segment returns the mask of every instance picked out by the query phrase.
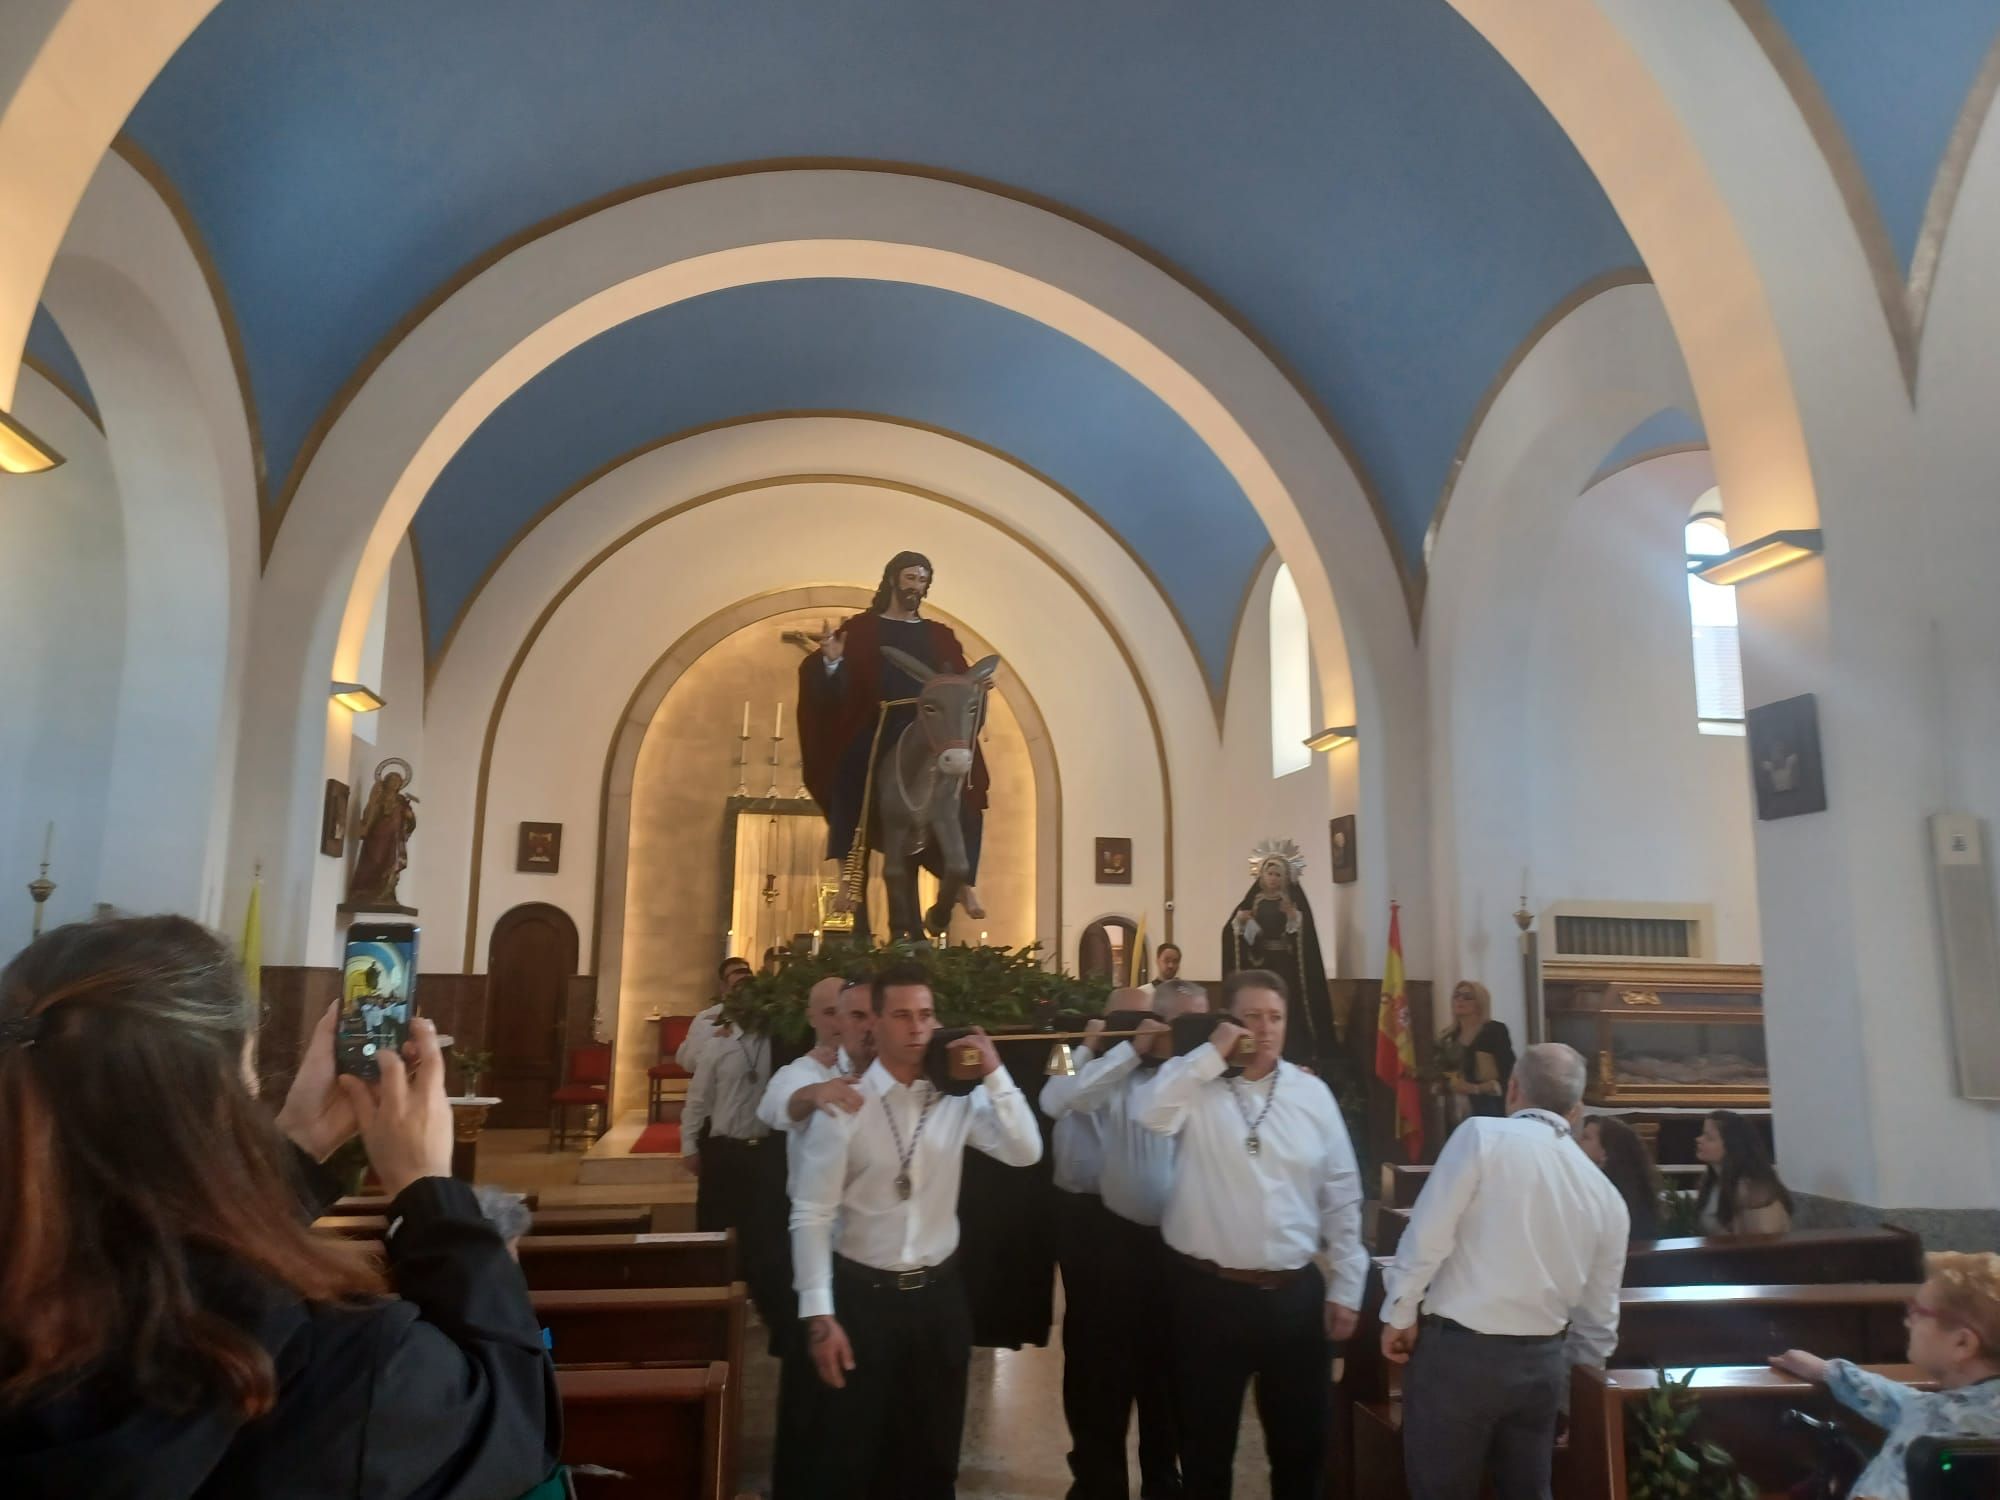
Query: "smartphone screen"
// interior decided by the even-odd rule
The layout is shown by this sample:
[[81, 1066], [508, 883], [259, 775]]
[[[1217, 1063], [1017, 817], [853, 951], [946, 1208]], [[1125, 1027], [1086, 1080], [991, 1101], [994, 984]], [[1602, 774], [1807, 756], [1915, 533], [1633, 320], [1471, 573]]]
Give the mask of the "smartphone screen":
[[413, 1017], [418, 928], [412, 924], [356, 923], [348, 929], [342, 975], [342, 991], [335, 1046], [337, 1070], [371, 1080], [379, 1077], [379, 1058], [400, 1055]]

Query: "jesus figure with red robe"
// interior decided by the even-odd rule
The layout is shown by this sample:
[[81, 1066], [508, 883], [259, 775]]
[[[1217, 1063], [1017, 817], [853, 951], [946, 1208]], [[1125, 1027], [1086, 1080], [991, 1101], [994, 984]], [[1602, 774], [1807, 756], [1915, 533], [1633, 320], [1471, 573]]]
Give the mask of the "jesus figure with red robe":
[[[861, 828], [872, 750], [878, 738], [884, 755], [914, 718], [914, 700], [922, 685], [883, 656], [883, 646], [894, 647], [940, 673], [966, 673], [969, 664], [954, 633], [946, 624], [922, 617], [921, 609], [936, 575], [927, 557], [905, 550], [888, 562], [870, 607], [827, 633], [800, 665], [798, 708], [805, 785], [828, 821], [827, 857], [846, 867], [851, 848], [862, 839], [864, 852], [879, 847], [879, 827]], [[975, 886], [989, 779], [982, 752], [975, 746], [975, 759], [966, 781], [961, 810], [970, 869], [960, 900], [971, 918], [985, 916]], [[857, 940], [868, 936], [865, 896], [855, 904]], [[918, 862], [938, 875], [935, 850], [925, 848]], [[932, 913], [929, 925], [937, 931], [950, 913]]]

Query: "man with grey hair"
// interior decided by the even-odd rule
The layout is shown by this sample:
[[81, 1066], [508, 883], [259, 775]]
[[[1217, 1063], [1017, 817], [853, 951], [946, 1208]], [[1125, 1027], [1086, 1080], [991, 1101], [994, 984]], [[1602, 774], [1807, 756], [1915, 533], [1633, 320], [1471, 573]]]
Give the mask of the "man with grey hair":
[[1489, 1473], [1499, 1500], [1547, 1500], [1557, 1416], [1566, 1401], [1571, 1345], [1581, 1362], [1602, 1366], [1614, 1348], [1630, 1217], [1619, 1193], [1572, 1136], [1587, 1075], [1583, 1058], [1569, 1046], [1547, 1042], [1525, 1049], [1508, 1084], [1505, 1118], [1473, 1117], [1454, 1131], [1420, 1195], [1384, 1283], [1382, 1349], [1386, 1359], [1409, 1366], [1403, 1379], [1405, 1464], [1413, 1500], [1474, 1500]]

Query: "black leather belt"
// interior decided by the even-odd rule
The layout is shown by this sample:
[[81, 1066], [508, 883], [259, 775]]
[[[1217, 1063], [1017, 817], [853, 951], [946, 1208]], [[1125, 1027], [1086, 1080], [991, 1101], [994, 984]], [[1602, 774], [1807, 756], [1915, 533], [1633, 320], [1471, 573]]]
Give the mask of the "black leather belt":
[[1468, 1334], [1478, 1337], [1527, 1344], [1538, 1344], [1564, 1340], [1567, 1336], [1567, 1328], [1551, 1334], [1493, 1334], [1474, 1329], [1445, 1317], [1427, 1313], [1421, 1315], [1420, 1322], [1423, 1326], [1436, 1327], [1448, 1331]]
[[710, 1147], [717, 1146], [751, 1148], [761, 1146], [774, 1137], [768, 1135], [756, 1138], [741, 1138], [723, 1135], [710, 1134], [705, 1139], [703, 1145]]
[[1316, 1268], [1315, 1263], [1309, 1262], [1299, 1267], [1279, 1270], [1245, 1269], [1226, 1267], [1206, 1259], [1175, 1251], [1179, 1260], [1196, 1270], [1213, 1277], [1237, 1284], [1252, 1286], [1261, 1290], [1275, 1290], [1291, 1284], [1312, 1273]]
[[957, 1257], [955, 1253], [936, 1266], [901, 1271], [883, 1270], [860, 1263], [836, 1254], [833, 1258], [835, 1273], [869, 1289], [905, 1292], [921, 1290], [957, 1279]]

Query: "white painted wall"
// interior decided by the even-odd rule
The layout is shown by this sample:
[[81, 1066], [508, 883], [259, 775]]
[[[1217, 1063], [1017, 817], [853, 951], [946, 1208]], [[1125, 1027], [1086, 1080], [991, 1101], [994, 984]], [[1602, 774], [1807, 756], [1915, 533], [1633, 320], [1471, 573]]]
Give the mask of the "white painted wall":
[[10, 953], [29, 938], [33, 905], [24, 887], [38, 872], [48, 823], [56, 824], [50, 877], [58, 886], [46, 909], [47, 926], [89, 917], [102, 890], [105, 805], [124, 647], [124, 554], [120, 505], [104, 438], [78, 408], [33, 370], [22, 369], [15, 406], [23, 421], [67, 457], [65, 465], [39, 476], [0, 476], [0, 704], [0, 897], [0, 952]]
[[[1544, 592], [1534, 636], [1527, 709], [1518, 726], [1529, 745], [1530, 895], [1537, 910], [1562, 900], [1700, 903], [1714, 908], [1714, 959], [1731, 963], [1760, 962], [1751, 796], [1744, 740], [1697, 731], [1683, 533], [1702, 465], [1685, 461], [1641, 464], [1608, 479], [1584, 494], [1558, 534], [1551, 576], [1561, 582]], [[1499, 862], [1507, 851], [1493, 849], [1485, 876], [1495, 902], [1518, 900], [1519, 871]], [[1504, 941], [1491, 956], [1495, 968], [1517, 962], [1514, 945]]]

